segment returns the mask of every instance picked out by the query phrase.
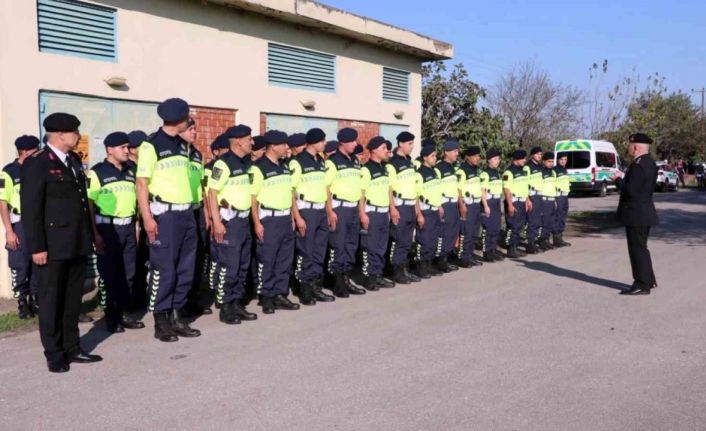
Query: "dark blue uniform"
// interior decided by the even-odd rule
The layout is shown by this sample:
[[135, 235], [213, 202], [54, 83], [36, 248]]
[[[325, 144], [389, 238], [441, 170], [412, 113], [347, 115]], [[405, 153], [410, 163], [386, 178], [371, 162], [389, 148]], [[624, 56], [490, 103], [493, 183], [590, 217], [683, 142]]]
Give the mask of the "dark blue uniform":
[[[481, 218], [481, 198], [474, 197], [468, 192], [463, 195], [464, 203], [466, 205], [467, 211], [465, 220], [461, 220], [460, 233], [460, 244], [457, 255], [458, 259], [468, 259], [474, 256], [475, 245], [480, 236]], [[481, 169], [468, 163], [462, 163], [459, 168], [460, 174], [462, 172], [461, 181], [467, 181], [480, 176]]]
[[[527, 240], [529, 245], [534, 245], [537, 241], [540, 234], [542, 223], [542, 203], [541, 190], [534, 188], [530, 182], [529, 197], [532, 203], [532, 210], [527, 213]], [[542, 167], [539, 163], [534, 162], [534, 160], [529, 160], [526, 165], [526, 170], [529, 170], [530, 174], [531, 175], [541, 171]]]
[[[406, 267], [409, 261], [409, 256], [413, 240], [416, 220], [416, 195], [413, 193], [407, 196], [401, 196], [399, 192], [393, 191], [393, 195], [395, 199], [395, 204], [400, 216], [398, 224], [390, 226], [390, 252], [389, 256], [390, 262], [394, 267]], [[387, 166], [391, 166], [395, 170], [395, 175], [399, 177], [408, 171], [414, 171], [415, 167], [411, 158], [402, 156], [396, 153], [391, 158]]]
[[[520, 242], [520, 237], [527, 224], [527, 220], [526, 201], [527, 197], [523, 196], [518, 197], [513, 194], [513, 204], [515, 211], [514, 216], [509, 216], [509, 212], [507, 210], [507, 202], [505, 202], [506, 210], [506, 234], [505, 243], [508, 248], [518, 246]], [[525, 170], [522, 167], [512, 164], [506, 169], [512, 174], [513, 180], [519, 177], [523, 177], [527, 175]], [[508, 180], [503, 177], [504, 182]]]
[[[441, 245], [439, 255], [442, 259], [446, 259], [453, 249], [459, 234], [460, 224], [460, 217], [458, 205], [458, 188], [453, 189], [457, 195], [453, 196], [443, 195], [443, 200], [444, 216], [441, 222]], [[441, 161], [436, 166], [441, 175], [442, 184], [444, 184], [446, 179], [450, 177], [453, 178], [453, 182], [457, 182], [456, 171], [454, 165], [445, 161]], [[442, 191], [445, 191], [445, 186], [442, 186]]]

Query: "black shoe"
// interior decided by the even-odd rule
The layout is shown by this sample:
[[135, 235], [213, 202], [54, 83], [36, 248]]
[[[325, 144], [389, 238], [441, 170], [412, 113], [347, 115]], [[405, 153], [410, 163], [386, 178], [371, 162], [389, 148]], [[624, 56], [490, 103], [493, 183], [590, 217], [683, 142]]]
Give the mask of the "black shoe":
[[30, 310], [31, 316], [32, 317], [37, 316], [39, 312], [38, 300], [37, 299], [36, 295], [30, 294], [28, 297], [27, 302]]
[[219, 311], [219, 320], [224, 323], [230, 325], [240, 324], [241, 320], [235, 311], [235, 301], [230, 302], [222, 304], [222, 305]]
[[547, 251], [554, 249], [554, 248], [549, 241], [548, 238], [543, 238], [545, 239], [540, 240], [539, 245], [540, 250]]
[[313, 296], [313, 286], [311, 282], [306, 281], [300, 283], [299, 288], [299, 301], [301, 305], [311, 306], [316, 305], [316, 300]]
[[22, 296], [18, 298], [18, 317], [23, 320], [29, 319], [33, 317], [32, 311], [27, 301], [26, 297]]
[[433, 277], [439, 276], [444, 274], [444, 272], [440, 271], [436, 266], [433, 261], [427, 261], [426, 266], [426, 268], [430, 276]]
[[496, 261], [497, 260], [495, 256], [492, 252], [484, 252], [483, 258], [484, 262], [491, 263]]
[[417, 263], [417, 274], [420, 278], [421, 279], [429, 279], [431, 278], [430, 267], [429, 263], [425, 261], [421, 261]]
[[121, 322], [116, 322], [108, 320], [106, 322], [106, 330], [110, 333], [123, 333], [125, 332], [125, 328], [122, 324]]
[[335, 297], [342, 298], [348, 298], [349, 295], [344, 274], [342, 273], [334, 273], [334, 285], [332, 291]]
[[351, 281], [349, 274], [345, 273], [344, 274], [344, 280], [346, 285], [347, 291], [349, 294], [358, 295], [362, 295], [366, 293], [366, 289], [360, 288], [354, 285]]
[[67, 355], [67, 362], [72, 363], [93, 363], [102, 361], [103, 359], [101, 356], [87, 353], [80, 349], [78, 352], [71, 354]]
[[240, 304], [236, 301], [234, 303], [234, 310], [236, 315], [243, 321], [252, 321], [257, 320], [258, 317], [256, 313], [251, 313], [246, 310], [245, 307]]
[[48, 371], [54, 373], [64, 373], [70, 371], [70, 366], [68, 362], [63, 359], [53, 361], [47, 361]]
[[521, 250], [516, 247], [515, 246], [515, 251], [518, 256], [521, 257], [525, 257], [528, 255], [523, 251]]
[[322, 286], [318, 280], [312, 282], [312, 297], [318, 302], [331, 302], [335, 301], [335, 297], [327, 294], [322, 291]]
[[434, 269], [441, 273], [447, 273], [451, 272], [451, 269], [450, 269], [446, 259], [441, 257], [436, 257], [438, 258], [434, 259], [433, 266]]
[[555, 244], [554, 245], [556, 246], [557, 240], [558, 238], [558, 246], [561, 247], [570, 247], [571, 245], [572, 244], [563, 240], [563, 234], [564, 233], [555, 235], [554, 240]]
[[539, 250], [535, 244], [527, 244], [527, 245], [525, 248], [527, 254], [538, 254], [539, 252]]
[[173, 330], [171, 324], [169, 320], [169, 314], [166, 312], [162, 312], [158, 313], [154, 313], [155, 329], [154, 337], [163, 342], [175, 342], [179, 340], [176, 334]]
[[412, 282], [409, 277], [405, 274], [404, 267], [402, 266], [395, 266], [393, 270], [393, 279], [395, 283], [404, 285], [409, 284]]
[[300, 307], [300, 305], [292, 302], [283, 294], [280, 294], [275, 296], [272, 300], [273, 305], [275, 309], [290, 310], [298, 310]]
[[497, 250], [493, 250], [493, 254], [496, 259], [496, 261], [502, 261], [505, 259], [505, 255], [504, 255], [496, 249]]
[[447, 268], [448, 268], [450, 272], [457, 271], [459, 270], [459, 266], [455, 265], [456, 264], [448, 263], [447, 261]]
[[272, 297], [266, 297], [262, 296], [260, 300], [260, 304], [262, 308], [263, 313], [266, 314], [271, 314], [275, 313], [275, 309], [273, 304]]
[[407, 265], [403, 265], [405, 266], [402, 266], [405, 276], [413, 283], [420, 282], [421, 278], [416, 275], [412, 272], [409, 269]]
[[132, 318], [126, 315], [123, 315], [122, 324], [122, 326], [126, 329], [141, 329], [145, 327], [145, 325], [142, 321], [135, 319]]
[[191, 328], [182, 318], [180, 310], [174, 309], [171, 313], [170, 318], [173, 331], [179, 336], [190, 338], [200, 336], [201, 332], [197, 329]]
[[86, 323], [93, 322], [94, 319], [86, 314], [84, 313], [80, 313], [79, 315], [78, 322], [81, 323]]
[[375, 282], [377, 287], [380, 288], [394, 288], [395, 286], [395, 282], [389, 280], [380, 275], [379, 275], [375, 277]]
[[516, 246], [509, 246], [508, 248], [507, 255], [505, 255], [509, 258], [518, 258], [521, 256], [520, 255], [517, 250]]
[[377, 284], [377, 280], [375, 276], [366, 276], [366, 278], [364, 284], [364, 288], [369, 291], [377, 291], [380, 289], [379, 288]]
[[458, 266], [462, 268], [469, 268], [475, 266], [475, 264], [472, 259], [468, 258], [463, 258], [458, 261]]
[[181, 316], [185, 318], [190, 318], [199, 317], [204, 314], [204, 308], [199, 304], [192, 302], [188, 302], [181, 310]]
[[649, 295], [651, 289], [647, 287], [632, 286], [630, 289], [621, 291], [620, 294], [623, 295], [633, 296], [642, 295]]
[[470, 258], [474, 263], [477, 266], [482, 266], [483, 264], [483, 257], [478, 255], [474, 253], [473, 252], [470, 256]]

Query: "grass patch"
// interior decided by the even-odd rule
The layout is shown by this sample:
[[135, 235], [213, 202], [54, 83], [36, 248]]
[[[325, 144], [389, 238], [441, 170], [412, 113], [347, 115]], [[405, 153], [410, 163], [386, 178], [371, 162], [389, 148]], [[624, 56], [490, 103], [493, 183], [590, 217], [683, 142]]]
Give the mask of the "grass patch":
[[19, 318], [17, 312], [12, 312], [10, 313], [0, 314], [0, 333], [12, 331], [37, 324], [37, 318], [23, 320]]
[[567, 230], [569, 234], [579, 236], [587, 234], [598, 233], [608, 230], [617, 228], [623, 225], [617, 219], [615, 211], [577, 211], [568, 213], [567, 222]]

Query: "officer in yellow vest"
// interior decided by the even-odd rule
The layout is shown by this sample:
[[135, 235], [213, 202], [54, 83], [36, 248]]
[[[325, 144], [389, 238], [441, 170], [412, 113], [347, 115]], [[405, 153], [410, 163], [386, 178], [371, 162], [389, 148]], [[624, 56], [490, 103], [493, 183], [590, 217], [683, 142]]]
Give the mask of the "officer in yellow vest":
[[550, 235], [557, 235], [556, 224], [556, 198], [557, 194], [556, 183], [556, 173], [554, 170], [554, 153], [548, 151], [543, 154], [542, 159], [542, 174], [543, 180], [541, 193], [542, 197], [542, 205], [541, 209], [542, 219], [542, 227], [538, 245], [542, 251], [554, 249], [550, 241]]
[[390, 212], [391, 207], [396, 212], [387, 169], [383, 165], [388, 159], [392, 144], [380, 136], [372, 137], [367, 145], [367, 149], [370, 153], [370, 159], [361, 170], [361, 186], [362, 194], [359, 209], [362, 231], [361, 239], [362, 259], [362, 271], [365, 278], [364, 287], [369, 291], [376, 291], [380, 288], [394, 288], [395, 283], [385, 279], [383, 273], [385, 266], [385, 257], [389, 238]]
[[479, 146], [471, 146], [464, 153], [464, 162], [457, 168], [457, 174], [460, 190], [460, 199], [464, 202], [460, 209], [460, 217], [461, 221], [459, 247], [457, 253], [460, 266], [465, 267], [478, 266], [482, 265], [482, 259], [474, 253], [475, 245], [480, 235], [482, 202], [484, 193], [481, 187], [481, 180], [480, 175], [482, 171], [479, 165], [481, 157]]
[[442, 204], [441, 180], [440, 174], [436, 166], [437, 159], [435, 142], [427, 139], [421, 150], [420, 155], [422, 162], [416, 173], [416, 185], [420, 211], [417, 217], [417, 230], [416, 234], [417, 250], [417, 274], [422, 278], [427, 279], [434, 275], [441, 275], [439, 271], [432, 267], [432, 261], [438, 254], [439, 239], [441, 234], [441, 219], [445, 213]]
[[507, 168], [503, 174], [503, 187], [505, 204], [506, 232], [505, 243], [507, 247], [507, 257], [512, 258], [524, 257], [526, 255], [518, 249], [521, 231], [526, 227], [528, 201], [527, 203], [529, 189], [527, 172], [524, 170], [527, 154], [525, 150], [519, 149], [513, 152], [511, 165]]
[[3, 168], [0, 179], [0, 212], [6, 235], [6, 248], [8, 252], [8, 265], [11, 271], [11, 279], [14, 296], [18, 302], [18, 315], [20, 319], [29, 319], [38, 313], [37, 301], [38, 277], [32, 275], [32, 258], [27, 247], [25, 229], [22, 221], [20, 199], [21, 183], [20, 179], [21, 167], [25, 160], [35, 152], [39, 145], [39, 140], [36, 136], [24, 135], [15, 139], [15, 145], [18, 152], [17, 159]]
[[287, 152], [287, 133], [271, 129], [264, 136], [267, 143], [265, 156], [256, 161], [250, 168], [252, 203], [251, 213], [256, 242], [257, 272], [257, 284], [263, 313], [268, 314], [274, 313], [276, 309], [293, 310], [299, 309], [299, 304], [292, 303], [287, 297], [289, 290], [289, 277], [294, 254], [294, 242], [293, 221], [291, 213], [292, 201], [292, 188], [289, 168], [281, 162]]
[[188, 293], [192, 286], [196, 261], [197, 230], [192, 208], [192, 199], [190, 165], [187, 145], [178, 135], [188, 128], [189, 106], [183, 99], [174, 98], [162, 102], [158, 107], [158, 113], [164, 122], [162, 127], [140, 146], [137, 173], [137, 191], [139, 208], [150, 247], [150, 296], [148, 310], [153, 312], [155, 320], [155, 338], [165, 342], [178, 341], [178, 336], [195, 337], [200, 335], [200, 331], [191, 328], [181, 316], [181, 311], [186, 303]]
[[133, 320], [124, 313], [129, 306], [129, 295], [134, 281], [137, 250], [136, 225], [136, 212], [135, 167], [129, 164], [128, 134], [121, 132], [112, 132], [104, 140], [107, 156], [105, 160], [93, 166], [88, 174], [88, 186], [87, 193], [92, 211], [95, 215], [95, 230], [94, 234], [97, 254], [97, 266], [100, 277], [99, 284], [101, 296], [101, 304], [105, 313], [106, 329], [112, 333], [124, 332], [125, 328], [130, 329], [144, 328], [144, 324], [138, 320]]
[[448, 258], [453, 250], [459, 235], [460, 229], [460, 221], [459, 206], [463, 204], [459, 199], [459, 185], [458, 178], [456, 174], [456, 164], [460, 147], [458, 141], [450, 139], [443, 144], [443, 159], [437, 163], [436, 167], [441, 176], [442, 203], [444, 216], [441, 221], [441, 228], [439, 252], [434, 264], [438, 270], [444, 273], [460, 269], [456, 265], [448, 263]]
[[553, 238], [553, 245], [556, 247], [565, 247], [572, 245], [563, 239], [563, 234], [565, 230], [566, 220], [568, 214], [569, 208], [570, 177], [566, 168], [568, 157], [568, 153], [557, 153], [557, 164], [554, 169], [556, 173], [557, 200], [556, 217], [556, 229], [558, 233]]
[[529, 193], [529, 203], [527, 206], [527, 253], [534, 254], [539, 251], [537, 244], [541, 228], [541, 213], [542, 201], [541, 197], [542, 185], [542, 164], [541, 166], [542, 151], [541, 147], [535, 146], [530, 151], [530, 158], [524, 168], [528, 176]]
[[243, 320], [249, 321], [258, 319], [256, 314], [247, 312], [240, 302], [244, 298], [246, 278], [251, 260], [251, 247], [252, 239], [249, 220], [251, 207], [251, 188], [248, 171], [252, 163], [249, 155], [252, 144], [251, 129], [245, 125], [238, 125], [228, 129], [223, 135], [229, 143], [229, 151], [221, 155], [213, 165], [208, 181], [208, 203], [212, 220], [213, 246], [218, 270], [216, 288], [216, 301], [220, 306], [219, 321], [228, 324], [239, 324]]
[[487, 167], [481, 174], [481, 186], [485, 193], [486, 198], [483, 204], [485, 217], [482, 218], [483, 231], [482, 236], [483, 258], [484, 262], [493, 262], [503, 260], [503, 256], [501, 256], [497, 250], [497, 245], [501, 224], [501, 202], [503, 185], [501, 176], [497, 169], [500, 162], [500, 153], [498, 149], [494, 148], [490, 148], [486, 153]]
[[323, 302], [331, 302], [335, 300], [334, 296], [328, 295], [323, 292], [324, 263], [326, 255], [328, 236], [328, 223], [326, 215], [327, 187], [325, 171], [325, 162], [321, 154], [324, 149], [326, 135], [320, 128], [312, 128], [305, 135], [306, 148], [290, 161], [289, 166], [292, 178], [293, 210], [293, 216], [297, 229], [295, 243], [296, 248], [295, 269], [294, 273], [300, 285], [299, 299], [301, 304], [312, 305], [318, 301]]
[[[217, 136], [215, 140], [211, 143], [210, 148], [212, 155], [212, 159], [204, 165], [204, 178], [203, 182], [207, 191], [208, 189], [208, 182], [212, 174], [214, 165], [220, 156], [227, 153], [230, 149], [230, 144], [227, 135], [224, 133]], [[209, 237], [208, 243], [209, 247], [208, 256], [208, 284], [211, 291], [215, 292], [217, 287], [218, 277], [220, 270], [218, 266], [217, 249], [213, 240]], [[204, 206], [209, 212], [209, 217], [212, 221], [213, 216], [210, 212], [210, 205], [208, 201], [208, 191], [204, 195]], [[220, 306], [216, 300], [216, 308]]]
[[356, 149], [358, 134], [356, 130], [351, 128], [344, 128], [339, 131], [337, 136], [339, 143], [338, 151], [329, 157], [326, 161], [326, 180], [328, 187], [327, 214], [330, 232], [329, 237], [329, 253], [328, 271], [334, 276], [334, 285], [332, 290], [335, 296], [344, 298], [352, 294], [364, 294], [365, 290], [354, 286], [350, 280], [350, 272], [355, 264], [360, 232], [360, 221], [358, 207], [361, 198], [360, 171], [360, 164], [354, 153]]

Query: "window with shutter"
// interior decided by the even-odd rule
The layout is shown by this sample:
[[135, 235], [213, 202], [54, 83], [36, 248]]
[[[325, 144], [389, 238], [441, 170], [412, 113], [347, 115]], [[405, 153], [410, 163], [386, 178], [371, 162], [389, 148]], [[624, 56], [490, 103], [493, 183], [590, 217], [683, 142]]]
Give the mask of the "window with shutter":
[[335, 63], [336, 57], [333, 55], [275, 43], [268, 43], [268, 80], [270, 84], [314, 90], [335, 92]]
[[383, 67], [383, 100], [399, 102], [409, 102], [409, 72], [385, 67]]

